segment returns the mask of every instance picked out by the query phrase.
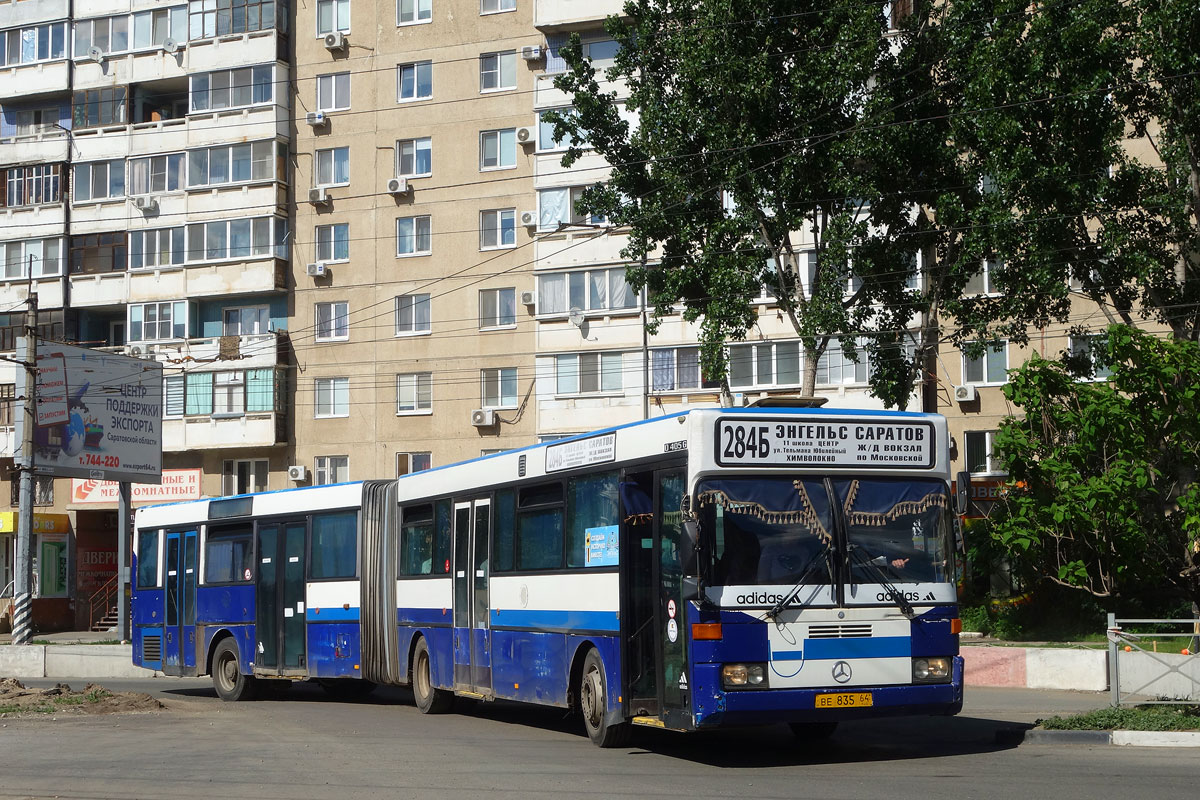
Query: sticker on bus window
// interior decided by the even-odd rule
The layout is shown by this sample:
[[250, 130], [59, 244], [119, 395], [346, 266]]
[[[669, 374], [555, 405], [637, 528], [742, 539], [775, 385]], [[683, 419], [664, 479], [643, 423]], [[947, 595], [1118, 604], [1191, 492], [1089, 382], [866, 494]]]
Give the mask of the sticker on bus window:
[[585, 567], [614, 566], [619, 565], [619, 528], [616, 524], [585, 529]]

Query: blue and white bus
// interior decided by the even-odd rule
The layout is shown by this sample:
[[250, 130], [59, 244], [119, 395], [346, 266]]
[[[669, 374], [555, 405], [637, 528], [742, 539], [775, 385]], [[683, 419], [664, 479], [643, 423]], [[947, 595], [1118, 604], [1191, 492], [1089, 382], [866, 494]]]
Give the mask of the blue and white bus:
[[792, 407], [694, 410], [413, 474], [394, 481], [310, 488], [141, 509], [137, 517], [134, 660], [169, 674], [212, 675], [218, 693], [227, 700], [249, 696], [257, 681], [314, 678], [336, 692], [381, 683], [411, 685], [417, 705], [425, 713], [449, 710], [457, 697], [515, 700], [577, 709], [592, 740], [603, 747], [622, 744], [634, 724], [683, 731], [723, 726], [788, 723], [799, 736], [827, 736], [841, 719], [908, 714], [955, 714], [962, 705], [949, 449], [945, 420], [937, 415]]

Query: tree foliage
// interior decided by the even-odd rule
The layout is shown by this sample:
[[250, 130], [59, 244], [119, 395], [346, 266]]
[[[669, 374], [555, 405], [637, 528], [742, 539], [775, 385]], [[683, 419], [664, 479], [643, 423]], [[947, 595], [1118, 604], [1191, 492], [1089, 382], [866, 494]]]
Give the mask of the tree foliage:
[[1059, 584], [1079, 589], [1112, 602], [1131, 593], [1159, 591], [1200, 602], [1200, 575], [1195, 550], [1200, 532], [1200, 487], [1194, 479], [1200, 452], [1200, 346], [1192, 342], [1154, 337], [1127, 326], [1115, 325], [1107, 331], [1107, 357], [1114, 369], [1111, 381], [1081, 382], [1065, 365], [1036, 357], [1011, 373], [1005, 396], [1024, 410], [1024, 417], [1005, 420], [995, 437], [1012, 484], [991, 527], [992, 538], [1018, 563]]

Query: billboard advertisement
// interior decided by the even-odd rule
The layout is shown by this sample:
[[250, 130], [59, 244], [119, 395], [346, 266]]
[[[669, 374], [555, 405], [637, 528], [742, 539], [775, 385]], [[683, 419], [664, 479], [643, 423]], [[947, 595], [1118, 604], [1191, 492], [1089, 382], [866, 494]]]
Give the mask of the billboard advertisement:
[[[167, 469], [163, 471], [161, 484], [148, 484], [134, 483], [131, 487], [131, 501], [134, 505], [163, 503], [196, 500], [201, 498], [201, 469]], [[118, 484], [114, 482], [73, 478], [69, 503], [73, 505], [104, 505], [116, 507], [118, 500]]]
[[[34, 467], [38, 474], [79, 477], [117, 482], [160, 483], [162, 471], [162, 365], [156, 361], [139, 359], [56, 342], [39, 341], [37, 348], [36, 425], [34, 433]], [[18, 438], [25, 420], [19, 414]], [[17, 370], [18, 380], [24, 383], [24, 370]], [[24, 386], [18, 384], [18, 394], [24, 394]]]

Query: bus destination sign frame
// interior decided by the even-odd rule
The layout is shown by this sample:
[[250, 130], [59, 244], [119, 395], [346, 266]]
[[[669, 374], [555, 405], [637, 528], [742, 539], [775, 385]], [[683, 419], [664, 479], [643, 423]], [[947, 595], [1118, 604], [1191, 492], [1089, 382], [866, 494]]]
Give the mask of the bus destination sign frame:
[[795, 467], [821, 466], [862, 469], [890, 469], [899, 468], [932, 469], [936, 463], [936, 431], [932, 421], [920, 419], [906, 420], [879, 418], [814, 418], [783, 420], [779, 417], [719, 417], [715, 424], [715, 462], [721, 467], [762, 466]]

